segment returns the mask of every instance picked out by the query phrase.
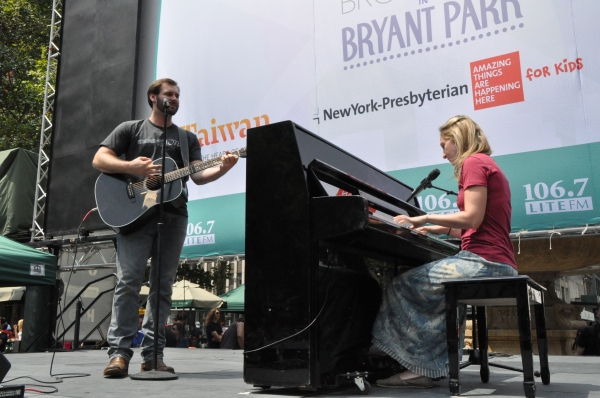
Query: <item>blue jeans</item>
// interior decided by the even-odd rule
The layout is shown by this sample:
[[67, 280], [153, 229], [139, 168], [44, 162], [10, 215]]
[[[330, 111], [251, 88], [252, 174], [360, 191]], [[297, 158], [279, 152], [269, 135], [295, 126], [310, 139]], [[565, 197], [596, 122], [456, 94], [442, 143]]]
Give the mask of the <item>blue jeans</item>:
[[[158, 235], [157, 230], [158, 214], [151, 217], [132, 233], [117, 235], [117, 281], [113, 301], [111, 322], [109, 327], [107, 339], [110, 346], [108, 352], [109, 358], [122, 357], [130, 361], [133, 354], [131, 347], [133, 339], [138, 330], [139, 308], [139, 294], [147, 265], [147, 261], [151, 256], [150, 289], [143, 324], [144, 337], [141, 344], [141, 353], [144, 363], [153, 360], [154, 340], [154, 306], [156, 302], [158, 287], [154, 282], [156, 278], [158, 253], [157, 254]], [[165, 344], [164, 328], [170, 312], [172, 289], [183, 244], [186, 236], [187, 216], [176, 215], [165, 212], [161, 246], [161, 267], [159, 313], [159, 329], [157, 358], [162, 358]]]
[[[445, 287], [441, 284], [443, 280], [463, 278], [510, 276], [517, 275], [517, 271], [509, 265], [487, 261], [474, 253], [462, 251], [456, 255], [420, 266], [395, 277], [387, 286], [372, 332], [374, 345], [395, 359], [403, 366], [415, 373], [433, 378], [447, 376], [448, 370], [445, 301]], [[464, 337], [464, 325], [461, 329], [461, 337]]]

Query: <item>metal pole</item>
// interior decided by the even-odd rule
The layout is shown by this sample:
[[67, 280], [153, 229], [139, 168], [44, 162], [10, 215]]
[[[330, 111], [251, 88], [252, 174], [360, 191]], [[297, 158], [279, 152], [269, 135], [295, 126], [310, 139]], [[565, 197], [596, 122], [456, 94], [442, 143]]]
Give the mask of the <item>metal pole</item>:
[[81, 315], [83, 307], [81, 300], [78, 300], [76, 304], [76, 311], [75, 318], [74, 333], [73, 350], [77, 350], [79, 347], [80, 343], [79, 339], [80, 333], [80, 327]]

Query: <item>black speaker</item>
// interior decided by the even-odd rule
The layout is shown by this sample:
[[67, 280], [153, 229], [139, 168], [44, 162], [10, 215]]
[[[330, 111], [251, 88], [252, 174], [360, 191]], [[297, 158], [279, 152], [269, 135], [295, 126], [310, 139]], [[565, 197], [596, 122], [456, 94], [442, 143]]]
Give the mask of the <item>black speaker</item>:
[[0, 384], [4, 379], [4, 378], [10, 369], [11, 365], [4, 355], [5, 354], [0, 353]]

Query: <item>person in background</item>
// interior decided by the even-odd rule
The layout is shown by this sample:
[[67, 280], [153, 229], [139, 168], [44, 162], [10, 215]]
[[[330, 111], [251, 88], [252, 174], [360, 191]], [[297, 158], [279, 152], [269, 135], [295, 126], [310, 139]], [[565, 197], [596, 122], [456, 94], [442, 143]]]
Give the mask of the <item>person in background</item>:
[[5, 352], [7, 344], [8, 341], [13, 339], [14, 337], [13, 332], [12, 334], [11, 328], [5, 317], [0, 317], [0, 352]]
[[[596, 321], [595, 324], [581, 328], [577, 332], [577, 336], [574, 345], [575, 353], [576, 355], [591, 356], [600, 356], [600, 322]], [[596, 310], [597, 319], [600, 318], [600, 306]]]
[[172, 330], [172, 325], [166, 325], [165, 328], [165, 346], [168, 347], [175, 348], [177, 345], [176, 337], [173, 331]]
[[220, 321], [220, 311], [217, 309], [211, 309], [208, 314], [206, 318], [206, 333], [208, 341], [208, 348], [220, 348], [220, 344], [222, 337], [223, 332]]
[[193, 329], [189, 332], [190, 337], [192, 336], [196, 337], [199, 342], [202, 337], [202, 332], [201, 325], [199, 321], [196, 321]]
[[377, 380], [377, 385], [386, 388], [429, 388], [433, 386], [432, 379], [448, 376], [448, 361], [445, 307], [445, 290], [442, 282], [449, 279], [493, 276], [497, 277], [517, 275], [517, 267], [510, 238], [511, 224], [511, 194], [508, 181], [501, 169], [490, 156], [492, 150], [481, 127], [467, 116], [458, 115], [451, 118], [439, 128], [439, 140], [443, 158], [448, 160], [454, 167], [454, 175], [458, 181], [458, 212], [447, 214], [429, 214], [413, 217], [398, 215], [393, 220], [400, 224], [407, 224], [418, 231], [461, 238], [461, 250], [458, 254], [414, 268], [394, 278], [387, 286], [372, 332], [374, 345], [397, 361], [407, 370], [382, 380]]
[[199, 340], [197, 336], [193, 335], [191, 335], [188, 340], [189, 342], [189, 348], [199, 348]]
[[12, 328], [4, 316], [0, 317], [0, 330], [3, 330], [12, 331]]
[[189, 347], [189, 343], [187, 337], [185, 336], [183, 323], [178, 321], [173, 324], [171, 329], [175, 336], [176, 340], [176, 347], [179, 348], [187, 348]]
[[17, 334], [17, 340], [19, 340], [19, 342], [22, 338], [23, 324], [23, 319], [20, 319], [17, 324], [18, 331]]
[[135, 348], [140, 347], [141, 344], [144, 337], [144, 334], [142, 326], [143, 324], [143, 316], [139, 316], [138, 319], [138, 330], [134, 336], [132, 342], [132, 347]]
[[221, 341], [220, 349], [244, 349], [244, 325], [245, 319], [242, 314], [238, 319], [238, 321], [231, 325], [229, 327], [223, 334]]

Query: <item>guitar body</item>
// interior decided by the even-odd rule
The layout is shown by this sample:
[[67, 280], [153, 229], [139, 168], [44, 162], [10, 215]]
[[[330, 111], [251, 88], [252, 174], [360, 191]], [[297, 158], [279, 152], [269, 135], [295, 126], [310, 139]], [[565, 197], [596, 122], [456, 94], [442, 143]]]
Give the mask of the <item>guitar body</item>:
[[[132, 231], [157, 209], [160, 199], [161, 190], [158, 183], [160, 176], [154, 179], [134, 177], [130, 175], [118, 174], [103, 174], [98, 177], [95, 186], [95, 196], [99, 214], [102, 220], [109, 226], [119, 233], [127, 233]], [[176, 199], [181, 194], [183, 185], [180, 178], [165, 184], [164, 199], [165, 203]], [[165, 174], [177, 170], [177, 166], [174, 160], [167, 157], [165, 161]], [[153, 164], [162, 164], [162, 158], [154, 161]]]

